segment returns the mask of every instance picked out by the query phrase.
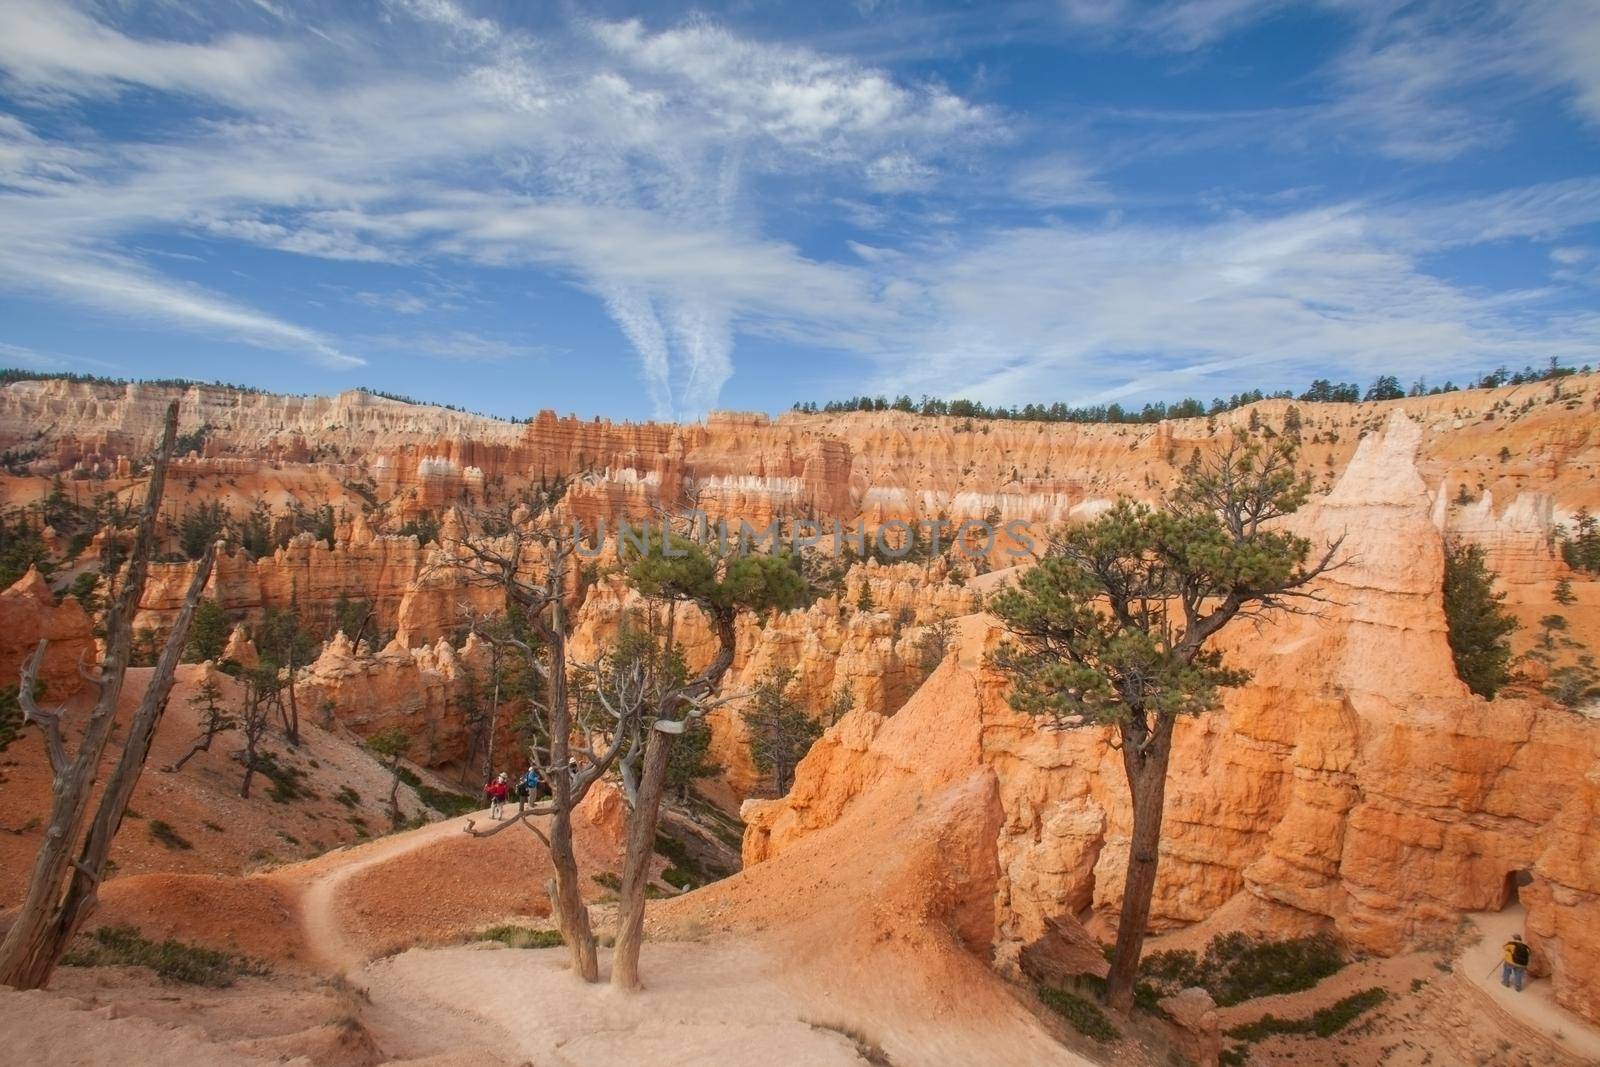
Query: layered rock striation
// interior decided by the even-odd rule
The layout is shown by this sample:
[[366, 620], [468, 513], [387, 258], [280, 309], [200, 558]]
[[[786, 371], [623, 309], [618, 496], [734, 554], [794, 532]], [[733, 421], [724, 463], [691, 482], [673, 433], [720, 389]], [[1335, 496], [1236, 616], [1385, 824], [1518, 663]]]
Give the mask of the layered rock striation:
[[[1530, 939], [1550, 964], [1561, 1003], [1600, 1018], [1600, 869], [1589, 846], [1600, 829], [1600, 723], [1537, 699], [1483, 700], [1468, 693], [1452, 670], [1441, 601], [1442, 539], [1417, 461], [1421, 427], [1399, 416], [1382, 436], [1370, 434], [1333, 493], [1294, 516], [1294, 527], [1320, 541], [1342, 536], [1346, 565], [1331, 574], [1321, 614], [1278, 619], [1259, 629], [1238, 625], [1227, 635], [1230, 659], [1254, 672], [1251, 684], [1229, 693], [1222, 711], [1179, 725], [1153, 918], [1158, 927], [1202, 922], [1228, 904], [1252, 926], [1286, 932], [1331, 927], [1358, 949], [1388, 954], [1449, 934], [1464, 912], [1498, 910], [1516, 893], [1527, 907]], [[829, 731], [802, 765], [789, 798], [747, 804], [746, 861], [755, 864], [784, 853], [815, 831], [907, 792], [928, 797], [983, 768], [994, 771], [1002, 809], [993, 945], [1004, 962], [1060, 920], [1105, 925], [1119, 906], [1131, 821], [1119, 760], [1104, 730], [1047, 731], [1009, 708], [1005, 680], [986, 666], [985, 655], [1004, 636], [991, 618], [963, 618], [961, 647], [892, 719], [858, 711]]]

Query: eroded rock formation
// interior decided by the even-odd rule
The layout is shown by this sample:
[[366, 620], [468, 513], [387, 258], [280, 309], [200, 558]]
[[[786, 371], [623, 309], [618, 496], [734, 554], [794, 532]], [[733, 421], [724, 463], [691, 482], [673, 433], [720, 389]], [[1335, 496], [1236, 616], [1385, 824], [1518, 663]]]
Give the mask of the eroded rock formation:
[[[1519, 872], [1533, 876], [1520, 892], [1532, 941], [1551, 961], [1561, 1003], [1600, 1018], [1600, 869], [1591, 844], [1600, 830], [1600, 723], [1539, 700], [1476, 698], [1453, 675], [1440, 596], [1442, 542], [1415, 458], [1422, 434], [1415, 423], [1398, 416], [1383, 436], [1369, 436], [1334, 492], [1293, 518], [1295, 527], [1320, 540], [1343, 535], [1348, 564], [1329, 576], [1329, 602], [1319, 617], [1286, 617], [1260, 630], [1237, 626], [1229, 635], [1231, 657], [1255, 673], [1251, 685], [1229, 693], [1223, 711], [1179, 725], [1153, 919], [1162, 926], [1199, 922], [1231, 903], [1260, 927], [1288, 932], [1329, 925], [1359, 949], [1388, 954], [1451, 932], [1462, 913], [1503, 907]], [[803, 764], [788, 799], [747, 804], [746, 861], [760, 863], [846, 815], [906, 792], [927, 796], [985, 766], [994, 770], [1004, 815], [998, 839], [995, 946], [1003, 962], [1064, 917], [1103, 923], [1117, 907], [1131, 821], [1119, 763], [1103, 730], [1047, 731], [1008, 708], [1004, 679], [985, 666], [985, 655], [1004, 635], [982, 615], [962, 619], [963, 645], [892, 719], [857, 711], [828, 733]]]
[[96, 650], [90, 620], [76, 599], [67, 596], [57, 600], [38, 571], [32, 567], [12, 586], [0, 593], [0, 688], [17, 685], [21, 667], [43, 639], [50, 642], [39, 676], [45, 686], [44, 696], [60, 701], [77, 692], [83, 683], [78, 669], [81, 660], [92, 667]]

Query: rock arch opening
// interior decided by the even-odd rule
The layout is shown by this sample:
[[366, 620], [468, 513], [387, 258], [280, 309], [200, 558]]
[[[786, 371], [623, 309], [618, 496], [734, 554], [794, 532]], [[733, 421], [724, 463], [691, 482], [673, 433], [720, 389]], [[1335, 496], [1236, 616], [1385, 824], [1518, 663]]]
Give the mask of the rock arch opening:
[[1531, 884], [1533, 880], [1532, 873], [1525, 869], [1508, 871], [1503, 882], [1500, 906], [1502, 910], [1508, 906], [1521, 904], [1520, 895], [1520, 890]]

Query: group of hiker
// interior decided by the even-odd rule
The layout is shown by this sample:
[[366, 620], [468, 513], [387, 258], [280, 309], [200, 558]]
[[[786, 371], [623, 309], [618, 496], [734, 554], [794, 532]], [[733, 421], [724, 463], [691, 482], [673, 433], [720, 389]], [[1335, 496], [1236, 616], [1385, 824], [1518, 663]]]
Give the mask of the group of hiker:
[[[496, 820], [502, 819], [504, 807], [508, 799], [515, 798], [518, 804], [518, 813], [522, 812], [527, 805], [552, 796], [552, 786], [547, 776], [530, 762], [523, 773], [512, 782], [508, 772], [501, 772], [493, 776], [485, 785], [485, 793], [490, 803], [490, 818]], [[565, 770], [574, 784], [580, 771], [576, 757], [570, 759]]]

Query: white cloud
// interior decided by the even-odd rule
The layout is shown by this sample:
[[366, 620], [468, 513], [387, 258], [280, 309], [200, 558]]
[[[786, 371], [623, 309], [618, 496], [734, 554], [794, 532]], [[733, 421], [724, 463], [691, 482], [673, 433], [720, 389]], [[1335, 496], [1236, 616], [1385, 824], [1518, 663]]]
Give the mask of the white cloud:
[[[652, 31], [640, 22], [586, 21], [558, 40], [510, 30], [451, 0], [393, 0], [381, 30], [422, 51], [408, 67], [374, 61], [394, 40], [343, 44], [219, 36], [199, 45], [134, 37], [66, 6], [49, 9], [38, 55], [0, 41], [0, 72], [30, 94], [113, 92], [126, 85], [213, 96], [230, 106], [158, 140], [60, 143], [0, 114], [0, 275], [8, 286], [344, 366], [360, 362], [324, 333], [161, 273], [130, 252], [153, 232], [248, 244], [295, 256], [377, 263], [434, 274], [467, 264], [548, 270], [596, 296], [636, 352], [656, 415], [694, 415], [717, 403], [742, 334], [858, 351], [881, 359], [886, 390], [973, 391], [995, 400], [1075, 389], [1088, 396], [1239, 373], [1247, 367], [1421, 368], [1442, 358], [1510, 362], [1554, 344], [1589, 353], [1597, 344], [1596, 316], [1542, 307], [1540, 293], [1482, 293], [1429, 274], [1425, 257], [1442, 248], [1506, 239], [1552, 240], [1600, 217], [1600, 183], [1576, 180], [1446, 202], [1372, 202], [1243, 215], [1225, 196], [1211, 221], [1157, 216], [1110, 186], [1114, 166], [1069, 142], [1013, 158], [978, 154], [1015, 136], [1011, 117], [852, 59], [742, 37], [703, 19]], [[1441, 35], [1424, 12], [1382, 20], [1361, 3], [1363, 34], [1330, 74], [1343, 94], [1323, 122], [1366, 133], [1392, 154], [1437, 159], [1498, 135], [1474, 113], [1443, 107], [1469, 67], [1479, 79], [1526, 79], [1529, 59], [1496, 57], [1475, 21]], [[1278, 6], [1241, 0], [1197, 0], [1157, 9], [1144, 26], [1153, 48], [1198, 49]], [[832, 261], [765, 230], [763, 193], [775, 186], [873, 234]], [[409, 350], [447, 359], [513, 359], [537, 350], [475, 332], [423, 329]], [[996, 228], [981, 211], [952, 210], [952, 184], [980, 208], [1022, 210], [1117, 205], [1098, 225], [1035, 223]], [[350, 300], [405, 316], [441, 308], [410, 283], [395, 291], [341, 290]], [[1077, 0], [1078, 21], [1108, 27], [1148, 9]], [[1569, 8], [1548, 4], [1515, 28], [1556, 26], [1585, 39]], [[1585, 84], [1577, 64], [1550, 62], [1564, 86]], [[226, 76], [210, 72], [231, 57], [240, 61]], [[358, 36], [330, 25], [334, 41]]]
[[0, 68], [14, 88], [26, 92], [81, 94], [113, 93], [132, 85], [247, 101], [281, 68], [285, 58], [279, 45], [258, 37], [232, 35], [204, 44], [138, 39], [124, 34], [62, 0], [8, 0], [0, 6]]
[[1600, 310], [1560, 311], [1541, 292], [1485, 294], [1428, 273], [1423, 260], [1441, 247], [1477, 241], [1469, 225], [1487, 218], [1495, 234], [1556, 233], [1591, 221], [1587, 200], [1569, 188], [1526, 190], [1513, 211], [1477, 198], [1432, 205], [1438, 232], [1406, 224], [1406, 213], [1356, 203], [1268, 217], [1239, 217], [1202, 226], [1125, 225], [1097, 228], [1059, 224], [994, 232], [942, 252], [907, 256], [896, 265], [915, 283], [906, 289], [905, 306], [923, 309], [885, 362], [876, 390], [965, 395], [996, 402], [1045, 395], [1102, 401], [1144, 392], [1225, 391], [1313, 376], [1329, 365], [1361, 378], [1385, 372], [1445, 378], [1438, 369], [1444, 359], [1464, 373], [1499, 363], [1537, 362], [1554, 350], [1580, 361], [1600, 358]]
[[1114, 199], [1107, 185], [1095, 178], [1092, 169], [1072, 156], [1057, 154], [1025, 161], [1013, 172], [1010, 182], [1010, 193], [1024, 203], [1046, 208], [1067, 206], [1106, 205]]
[[549, 351], [544, 347], [487, 335], [472, 330], [454, 330], [446, 332], [421, 332], [377, 335], [366, 339], [373, 346], [384, 349], [419, 354], [432, 358], [459, 363], [495, 363], [542, 355]]

